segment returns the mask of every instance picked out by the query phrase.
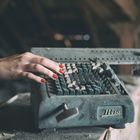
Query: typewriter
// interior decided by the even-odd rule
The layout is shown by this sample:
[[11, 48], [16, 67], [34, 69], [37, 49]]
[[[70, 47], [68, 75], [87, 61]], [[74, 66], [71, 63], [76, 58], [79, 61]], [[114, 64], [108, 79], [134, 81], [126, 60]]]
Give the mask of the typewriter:
[[134, 116], [134, 107], [132, 102], [128, 95], [127, 91], [123, 83], [119, 80], [117, 76], [112, 69], [109, 64], [132, 64], [137, 63], [140, 58], [138, 54], [140, 50], [134, 49], [107, 49], [99, 48], [101, 49], [79, 48], [32, 48], [32, 52], [35, 54], [47, 57], [53, 60], [58, 62], [63, 63], [65, 72], [63, 75], [58, 75], [58, 79], [54, 80], [47, 78], [47, 83], [43, 85], [34, 82], [31, 84], [32, 88], [31, 101], [35, 123], [36, 127], [40, 129], [47, 128], [45, 129], [56, 128], [81, 128], [101, 126], [111, 126], [117, 128], [124, 127], [125, 123], [129, 123], [133, 122]]

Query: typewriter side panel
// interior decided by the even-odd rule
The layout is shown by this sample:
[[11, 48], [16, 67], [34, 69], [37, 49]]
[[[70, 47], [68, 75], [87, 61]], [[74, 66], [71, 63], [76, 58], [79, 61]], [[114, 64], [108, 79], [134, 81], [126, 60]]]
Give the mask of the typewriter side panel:
[[31, 101], [32, 113], [34, 118], [34, 122], [35, 128], [37, 128], [38, 130], [39, 126], [39, 122], [40, 124], [39, 119], [39, 114], [41, 106], [41, 102], [47, 97], [45, 97], [46, 93], [46, 88], [43, 87], [46, 85], [41, 85], [33, 81], [32, 80], [31, 87]]

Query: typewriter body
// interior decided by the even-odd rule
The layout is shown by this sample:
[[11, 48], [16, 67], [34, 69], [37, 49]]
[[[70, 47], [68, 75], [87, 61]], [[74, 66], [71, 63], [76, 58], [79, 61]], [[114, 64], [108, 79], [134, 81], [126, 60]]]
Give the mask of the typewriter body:
[[39, 84], [35, 82], [32, 83], [32, 88], [31, 100], [33, 111], [35, 123], [36, 127], [41, 129], [46, 128], [48, 129], [53, 128], [81, 128], [97, 126], [102, 126], [123, 127], [125, 123], [129, 123], [133, 122], [134, 116], [134, 109], [132, 101], [129, 97], [126, 89], [122, 82], [118, 78], [112, 69], [108, 64], [133, 64], [139, 62], [136, 60], [140, 59], [138, 54], [139, 50], [133, 49], [129, 50], [119, 49], [91, 49], [87, 48], [83, 49], [77, 48], [32, 48], [32, 52], [35, 54], [47, 57], [53, 60], [64, 64], [65, 73], [63, 75], [59, 75], [57, 80], [55, 81], [47, 77], [47, 84]]

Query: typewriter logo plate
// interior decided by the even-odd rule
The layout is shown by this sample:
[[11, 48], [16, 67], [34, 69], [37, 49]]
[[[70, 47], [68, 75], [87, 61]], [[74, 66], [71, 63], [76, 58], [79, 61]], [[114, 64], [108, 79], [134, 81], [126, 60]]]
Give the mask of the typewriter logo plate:
[[104, 119], [117, 118], [121, 119], [119, 118], [123, 118], [123, 113], [122, 106], [99, 106], [97, 109], [97, 119], [99, 120]]

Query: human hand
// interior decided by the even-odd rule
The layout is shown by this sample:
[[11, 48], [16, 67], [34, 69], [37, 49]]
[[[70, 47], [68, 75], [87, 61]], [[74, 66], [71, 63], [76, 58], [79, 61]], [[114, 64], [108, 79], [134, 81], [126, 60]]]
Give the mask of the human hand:
[[63, 69], [63, 65], [59, 63], [57, 63], [47, 58], [33, 54], [29, 52], [27, 52], [22, 54], [16, 55], [15, 55], [8, 57], [0, 59], [0, 78], [3, 79], [13, 79], [22, 77], [34, 80], [35, 81], [41, 83], [46, 83], [46, 80], [43, 78], [39, 76], [34, 74], [34, 72], [38, 72], [45, 75], [50, 77], [55, 80], [56, 79], [58, 78], [57, 74], [53, 73], [55, 72], [59, 74], [63, 74], [64, 73]]

